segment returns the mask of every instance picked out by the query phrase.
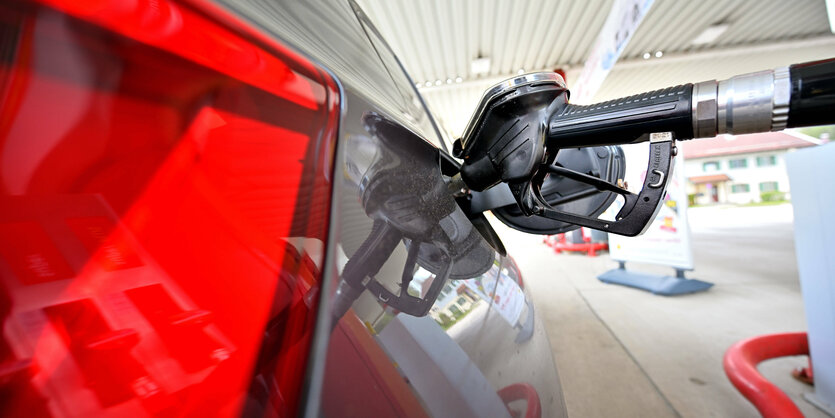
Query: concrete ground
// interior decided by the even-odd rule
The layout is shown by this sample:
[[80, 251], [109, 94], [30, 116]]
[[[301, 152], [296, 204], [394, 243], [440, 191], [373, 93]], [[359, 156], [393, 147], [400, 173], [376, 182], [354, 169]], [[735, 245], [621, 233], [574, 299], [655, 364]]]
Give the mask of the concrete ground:
[[[704, 417], [708, 416], [739, 417], [757, 416], [756, 409], [739, 394], [724, 375], [721, 362], [725, 350], [736, 341], [761, 334], [806, 330], [794, 250], [791, 205], [757, 207], [706, 207], [690, 209], [695, 268], [688, 276], [715, 283], [708, 292], [674, 297], [656, 296], [640, 290], [601, 283], [596, 276], [618, 265], [604, 253], [596, 259], [579, 254], [556, 254], [542, 243], [542, 237], [520, 233], [495, 222], [505, 244], [518, 263], [537, 306], [537, 319], [544, 322], [559, 372], [570, 417], [634, 417], [661, 416]], [[790, 370], [807, 365], [804, 356], [767, 361], [759, 367], [765, 376], [784, 390], [809, 418], [826, 416], [801, 397], [813, 389], [791, 378]], [[672, 268], [632, 263], [627, 268], [651, 273], [672, 274]]]

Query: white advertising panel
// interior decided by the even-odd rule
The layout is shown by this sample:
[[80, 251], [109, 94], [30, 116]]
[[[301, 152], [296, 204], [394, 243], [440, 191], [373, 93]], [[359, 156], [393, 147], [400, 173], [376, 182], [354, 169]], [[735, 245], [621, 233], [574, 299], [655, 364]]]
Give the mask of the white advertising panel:
[[[609, 233], [610, 256], [616, 260], [660, 264], [686, 270], [693, 270], [693, 262], [690, 233], [687, 212], [688, 205], [683, 157], [679, 153], [674, 162], [674, 168], [661, 209], [648, 229], [643, 235], [636, 237], [626, 237]], [[626, 170], [625, 179], [631, 192], [638, 193], [645, 177], [648, 158], [648, 143], [622, 146], [626, 157]], [[610, 210], [613, 215], [621, 208], [617, 201]]]

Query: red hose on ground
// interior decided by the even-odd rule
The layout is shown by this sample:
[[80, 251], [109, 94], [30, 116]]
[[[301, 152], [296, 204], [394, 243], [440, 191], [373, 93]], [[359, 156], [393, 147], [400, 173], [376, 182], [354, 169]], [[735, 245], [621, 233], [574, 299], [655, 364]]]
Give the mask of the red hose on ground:
[[723, 363], [725, 372], [733, 384], [757, 409], [765, 418], [778, 417], [803, 417], [802, 413], [789, 397], [776, 386], [764, 378], [758, 371], [756, 367], [758, 363], [771, 358], [809, 354], [807, 334], [804, 332], [766, 335], [755, 337], [738, 342], [730, 347], [725, 354]]

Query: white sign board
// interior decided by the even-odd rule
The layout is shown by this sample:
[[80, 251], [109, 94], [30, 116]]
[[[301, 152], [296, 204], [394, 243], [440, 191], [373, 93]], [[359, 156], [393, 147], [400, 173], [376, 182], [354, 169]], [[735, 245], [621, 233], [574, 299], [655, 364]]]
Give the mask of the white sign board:
[[[686, 182], [683, 157], [680, 155], [675, 158], [673, 171], [661, 209], [648, 229], [643, 235], [636, 237], [626, 237], [609, 233], [610, 256], [613, 260], [651, 263], [665, 265], [686, 270], [693, 270], [693, 260], [689, 224], [687, 215], [688, 201], [686, 191]], [[623, 146], [626, 159], [626, 170], [625, 179], [631, 192], [638, 193], [646, 174], [647, 163], [649, 156], [648, 143]], [[612, 215], [621, 209], [617, 201], [610, 210]]]
[[607, 18], [598, 36], [581, 73], [572, 87], [570, 98], [572, 103], [579, 104], [588, 104], [597, 92], [653, 3], [653, 0], [615, 0]]

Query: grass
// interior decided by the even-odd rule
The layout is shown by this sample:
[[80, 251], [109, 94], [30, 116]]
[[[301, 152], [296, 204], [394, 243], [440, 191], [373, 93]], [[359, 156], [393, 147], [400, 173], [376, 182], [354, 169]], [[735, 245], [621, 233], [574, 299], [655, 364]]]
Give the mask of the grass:
[[[770, 201], [752, 202], [739, 204], [729, 203], [722, 203], [716, 205], [725, 205], [741, 207], [762, 206], [769, 206], [786, 204], [791, 202], [788, 200], [780, 200], [776, 201]], [[714, 205], [708, 205], [696, 204], [694, 205], [690, 205], [687, 207], [692, 208], [709, 207]]]
[[743, 204], [737, 205], [740, 206], [768, 206], [779, 205], [789, 203], [791, 203], [787, 200], [779, 200], [777, 201], [768, 201], [754, 202]]

